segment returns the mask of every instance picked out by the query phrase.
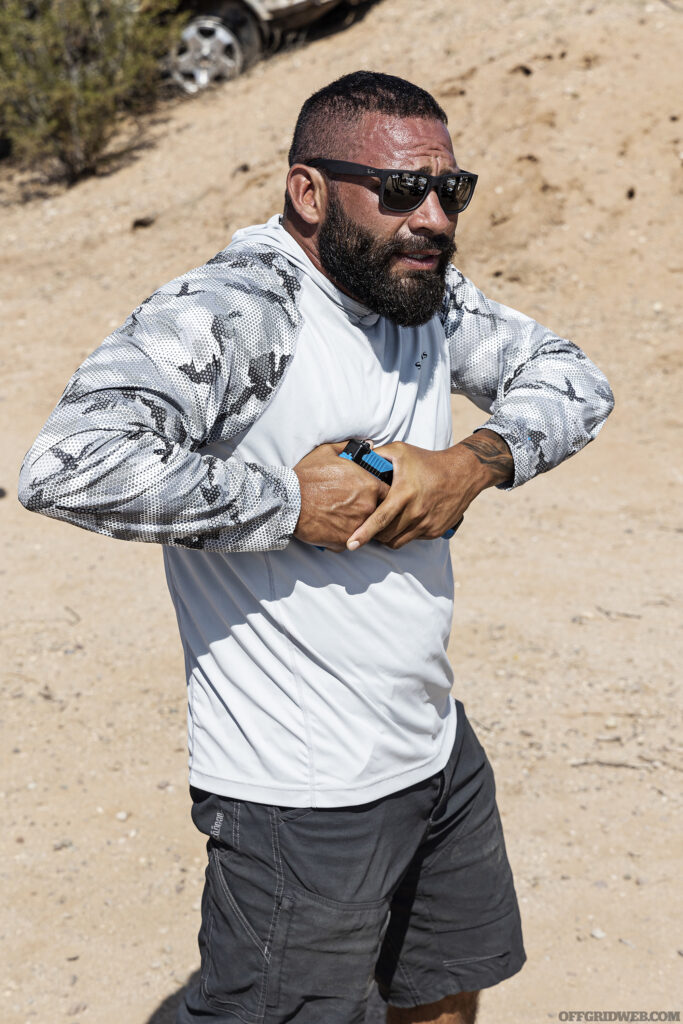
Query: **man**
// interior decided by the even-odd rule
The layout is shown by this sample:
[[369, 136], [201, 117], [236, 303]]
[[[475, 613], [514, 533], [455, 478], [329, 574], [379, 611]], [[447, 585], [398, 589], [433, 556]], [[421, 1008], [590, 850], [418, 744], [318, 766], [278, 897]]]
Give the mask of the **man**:
[[[516, 973], [524, 961], [518, 910], [496, 806], [491, 768], [459, 704], [450, 697], [452, 676], [446, 653], [453, 604], [447, 533], [485, 486], [515, 487], [574, 453], [596, 434], [613, 405], [607, 382], [579, 349], [514, 311], [489, 301], [450, 264], [458, 215], [471, 200], [477, 176], [458, 168], [441, 106], [420, 88], [392, 76], [358, 71], [318, 91], [302, 107], [291, 150], [284, 217], [238, 232], [227, 250], [147, 298], [78, 370], [23, 465], [20, 497], [27, 507], [115, 537], [161, 543], [186, 658], [189, 692], [190, 777], [195, 824], [209, 836], [207, 877], [202, 906], [200, 983], [187, 993], [177, 1021], [358, 1024], [375, 976], [391, 1023], [472, 1024], [479, 990]], [[339, 455], [350, 438], [369, 438], [394, 466], [391, 487]], [[465, 394], [490, 415], [482, 429], [453, 445], [449, 393]]]

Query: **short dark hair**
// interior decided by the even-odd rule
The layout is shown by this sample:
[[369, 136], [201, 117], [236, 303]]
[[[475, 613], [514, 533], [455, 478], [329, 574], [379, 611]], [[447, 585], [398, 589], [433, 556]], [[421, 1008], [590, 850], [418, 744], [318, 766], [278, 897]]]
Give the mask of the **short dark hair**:
[[321, 157], [337, 159], [348, 159], [348, 154], [343, 147], [344, 129], [367, 113], [379, 113], [396, 116], [437, 119], [447, 124], [447, 115], [431, 94], [407, 80], [383, 73], [361, 70], [342, 76], [310, 96], [302, 106], [295, 128], [292, 144], [289, 151], [289, 165]]

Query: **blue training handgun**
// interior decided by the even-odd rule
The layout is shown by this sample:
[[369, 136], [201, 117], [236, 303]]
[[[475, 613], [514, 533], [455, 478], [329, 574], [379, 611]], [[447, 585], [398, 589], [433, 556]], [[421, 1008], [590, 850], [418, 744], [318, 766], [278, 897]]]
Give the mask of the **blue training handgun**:
[[[353, 461], [390, 486], [393, 478], [393, 466], [391, 462], [374, 452], [369, 442], [365, 440], [354, 440], [349, 441], [344, 451], [340, 453], [340, 457]], [[451, 538], [462, 523], [464, 516], [459, 521], [442, 535], [446, 539]]]

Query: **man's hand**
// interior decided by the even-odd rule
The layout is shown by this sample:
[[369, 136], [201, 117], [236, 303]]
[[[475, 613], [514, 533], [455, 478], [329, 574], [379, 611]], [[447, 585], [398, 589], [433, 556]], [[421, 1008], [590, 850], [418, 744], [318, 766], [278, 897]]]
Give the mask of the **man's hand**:
[[387, 496], [370, 516], [348, 539], [347, 546], [352, 551], [373, 538], [396, 550], [416, 538], [434, 539], [441, 536], [458, 522], [474, 498], [487, 487], [512, 479], [514, 468], [512, 457], [505, 441], [493, 431], [481, 430], [446, 450], [434, 452], [397, 441], [374, 450], [393, 463], [393, 481]]
[[368, 519], [389, 491], [389, 487], [355, 463], [338, 457], [347, 444], [343, 442], [318, 446], [293, 467], [299, 481], [301, 496], [301, 512], [294, 534], [299, 540], [338, 552], [343, 550], [351, 534]]

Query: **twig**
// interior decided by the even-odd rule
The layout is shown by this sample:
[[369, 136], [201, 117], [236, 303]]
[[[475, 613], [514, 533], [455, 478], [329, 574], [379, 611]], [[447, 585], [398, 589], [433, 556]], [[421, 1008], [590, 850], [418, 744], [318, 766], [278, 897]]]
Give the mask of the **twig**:
[[600, 606], [596, 605], [596, 610], [608, 618], [613, 618], [617, 617], [624, 618], [639, 619], [643, 618], [641, 614], [631, 613], [619, 611], [613, 611]]
[[650, 758], [640, 754], [638, 756], [641, 761], [650, 764], [654, 767], [660, 766], [664, 766], [679, 772], [683, 771], [683, 768], [678, 766], [661, 758]]
[[634, 764], [626, 762], [616, 761], [608, 761], [597, 759], [585, 759], [587, 760], [574, 761], [570, 762], [570, 767], [594, 766], [620, 768], [625, 768], [635, 770], [644, 770], [653, 771], [653, 766], [644, 764]]
[[683, 13], [683, 9], [678, 7], [670, 0], [661, 0], [667, 7], [677, 13]]

